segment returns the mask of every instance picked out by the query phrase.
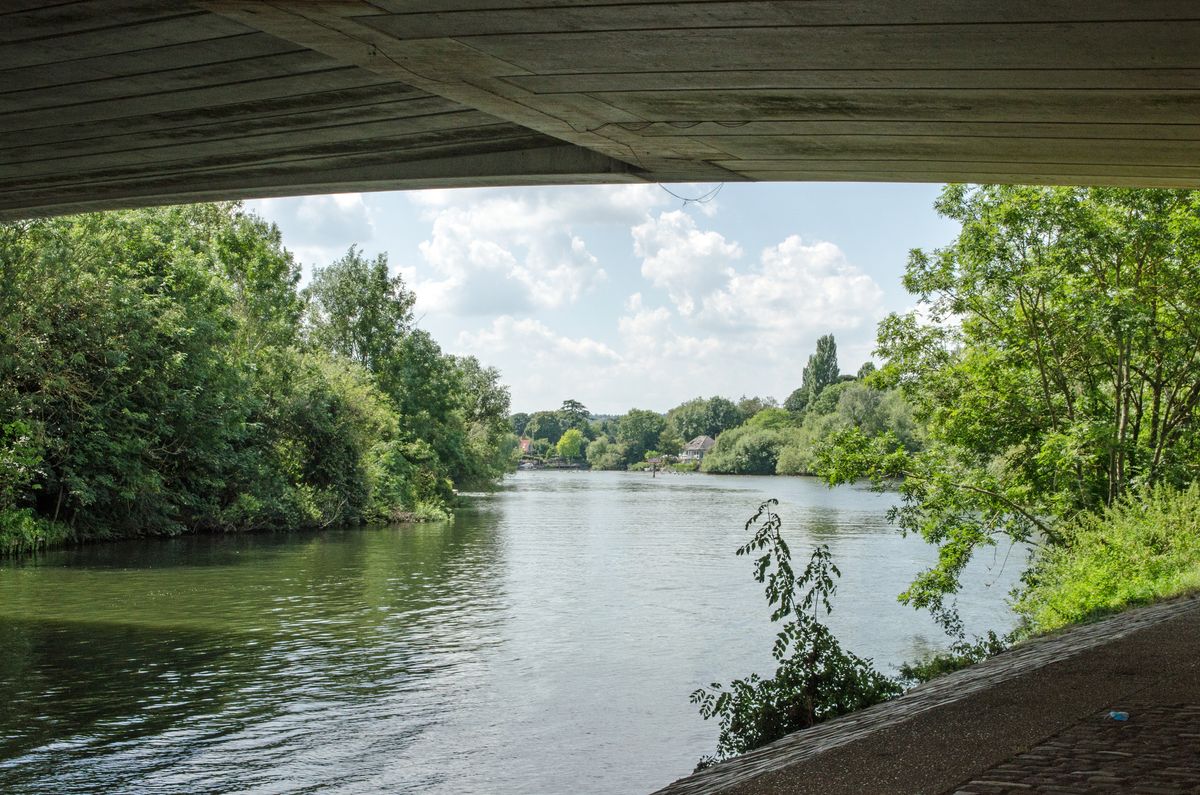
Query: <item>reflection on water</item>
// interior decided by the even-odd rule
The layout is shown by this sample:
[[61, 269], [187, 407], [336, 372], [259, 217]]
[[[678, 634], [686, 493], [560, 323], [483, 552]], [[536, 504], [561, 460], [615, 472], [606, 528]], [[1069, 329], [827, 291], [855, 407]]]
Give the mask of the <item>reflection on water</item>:
[[[847, 647], [888, 667], [943, 645], [929, 618], [896, 604], [894, 596], [931, 555], [920, 541], [901, 538], [883, 521], [889, 498], [858, 489], [827, 490], [813, 480], [533, 471], [512, 476], [497, 494], [473, 496], [453, 524], [290, 535], [195, 538], [120, 543], [47, 554], [0, 569], [0, 792], [385, 792], [528, 793], [648, 791], [690, 771], [697, 757], [714, 749], [716, 727], [699, 719], [687, 696], [696, 686], [769, 669], [770, 625], [748, 561], [731, 554], [744, 538], [743, 524], [764, 497], [776, 496], [796, 556], [814, 542], [828, 543], [844, 575], [832, 623]], [[1011, 620], [1002, 603], [1024, 558], [1019, 553], [973, 572], [974, 589], [961, 600], [972, 629], [1006, 628]]]

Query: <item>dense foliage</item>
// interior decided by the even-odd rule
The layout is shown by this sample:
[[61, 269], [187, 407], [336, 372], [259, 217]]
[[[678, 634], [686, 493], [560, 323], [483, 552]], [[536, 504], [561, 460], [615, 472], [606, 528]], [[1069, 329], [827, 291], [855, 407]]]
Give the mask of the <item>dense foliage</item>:
[[411, 292], [387, 272], [386, 260], [366, 263], [356, 250], [317, 275], [308, 291], [298, 292], [299, 272], [276, 229], [229, 203], [86, 215], [0, 225], [0, 553], [69, 539], [293, 527], [397, 519], [415, 514], [444, 515], [456, 484], [489, 481], [509, 466], [508, 396], [495, 371], [442, 354], [433, 340], [410, 327]]
[[[879, 352], [886, 362], [873, 382], [902, 389], [927, 437], [923, 450], [913, 451], [886, 435], [870, 438], [856, 430], [842, 431], [820, 466], [832, 483], [870, 476], [882, 489], [899, 483], [902, 502], [892, 516], [904, 532], [916, 532], [939, 547], [938, 564], [920, 575], [905, 597], [945, 615], [966, 563], [979, 547], [1006, 541], [1041, 545], [1048, 561], [1085, 560], [1108, 533], [1120, 535], [1129, 515], [1153, 515], [1155, 508], [1125, 505], [1147, 489], [1188, 487], [1200, 473], [1200, 436], [1197, 421], [1200, 393], [1200, 194], [1188, 191], [952, 185], [944, 190], [936, 209], [962, 224], [960, 236], [945, 249], [911, 254], [904, 285], [919, 298], [922, 314], [892, 315], [879, 326]], [[1148, 539], [1161, 519], [1146, 519], [1140, 537]], [[1039, 626], [1043, 612], [1028, 612]], [[1119, 504], [1127, 514], [1106, 512]], [[1056, 571], [1067, 563], [1045, 563]]]
[[[752, 475], [813, 475], [817, 450], [838, 431], [855, 427], [872, 437], [889, 432], [911, 450], [919, 449], [922, 437], [906, 400], [898, 388], [877, 386], [871, 377], [876, 368], [868, 361], [855, 376], [838, 374], [836, 344], [832, 335], [821, 336], [795, 393], [808, 396], [797, 405], [780, 407], [772, 397], [743, 396], [736, 401], [720, 396], [692, 398], [662, 414], [636, 408], [619, 417], [591, 418], [583, 404], [568, 399], [559, 410], [512, 414], [511, 429], [529, 440], [530, 454], [536, 458], [576, 460], [574, 441], [561, 450], [557, 444], [569, 428], [579, 430], [581, 457], [593, 469], [643, 469], [647, 458], [667, 457], [666, 463], [672, 471]], [[702, 465], [694, 460], [677, 462], [670, 457], [679, 456], [689, 442], [705, 435], [716, 440], [716, 445], [705, 456]]]
[[704, 459], [703, 470], [710, 473], [814, 475], [818, 451], [840, 431], [854, 428], [870, 439], [886, 433], [901, 441], [905, 449], [916, 451], [921, 445], [921, 435], [908, 403], [896, 387], [880, 387], [871, 376], [876, 370], [871, 362], [862, 366], [857, 376], [839, 375], [836, 344], [833, 335], [823, 335], [803, 371], [802, 382], [781, 408], [763, 408], [747, 418], [743, 424], [717, 437], [717, 444]]
[[805, 569], [797, 576], [791, 565], [790, 550], [782, 534], [782, 519], [773, 509], [778, 501], [768, 500], [746, 523], [746, 531], [754, 530], [751, 539], [736, 551], [738, 555], [755, 555], [754, 580], [764, 584], [772, 622], [782, 622], [771, 652], [778, 665], [774, 677], [764, 679], [756, 673], [725, 686], [718, 683], [696, 690], [691, 697], [705, 719], [716, 717], [721, 722], [717, 756], [703, 758], [698, 767], [702, 769], [724, 758], [757, 748], [793, 732], [897, 696], [902, 691], [898, 682], [876, 671], [871, 662], [842, 649], [835, 636], [821, 619], [832, 611], [831, 600], [840, 574], [824, 544], [815, 549]]
[[1140, 604], [1200, 589], [1200, 487], [1195, 484], [1183, 491], [1161, 486], [1125, 495], [1099, 513], [1083, 513], [1060, 529], [1063, 542], [1046, 550], [1027, 576], [1030, 586], [1021, 595], [1015, 606], [1028, 625], [1044, 632]]

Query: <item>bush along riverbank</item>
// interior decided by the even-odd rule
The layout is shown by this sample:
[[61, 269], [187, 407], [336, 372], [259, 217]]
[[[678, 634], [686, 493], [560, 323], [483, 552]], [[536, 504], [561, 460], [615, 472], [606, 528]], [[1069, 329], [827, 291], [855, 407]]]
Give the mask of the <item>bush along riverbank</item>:
[[515, 440], [508, 427], [509, 396], [495, 369], [442, 353], [436, 342], [411, 324], [412, 293], [388, 269], [386, 258], [366, 259], [356, 249], [314, 274], [310, 287], [298, 290], [299, 271], [276, 229], [232, 203], [91, 214], [0, 225], [0, 555], [75, 541], [184, 533], [268, 530], [447, 517], [456, 487], [487, 485], [509, 469]]

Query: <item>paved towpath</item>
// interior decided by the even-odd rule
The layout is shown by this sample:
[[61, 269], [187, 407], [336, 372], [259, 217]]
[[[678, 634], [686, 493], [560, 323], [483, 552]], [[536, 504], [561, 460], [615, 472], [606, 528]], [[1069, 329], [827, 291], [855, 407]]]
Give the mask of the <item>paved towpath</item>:
[[[980, 664], [922, 685], [897, 699], [801, 732], [668, 786], [656, 795], [890, 795], [913, 793], [977, 795], [1114, 792], [1171, 795], [1200, 792], [1200, 598], [1185, 598], [1128, 612], [1020, 646]], [[1110, 711], [1128, 712], [1128, 721], [1112, 720]]]

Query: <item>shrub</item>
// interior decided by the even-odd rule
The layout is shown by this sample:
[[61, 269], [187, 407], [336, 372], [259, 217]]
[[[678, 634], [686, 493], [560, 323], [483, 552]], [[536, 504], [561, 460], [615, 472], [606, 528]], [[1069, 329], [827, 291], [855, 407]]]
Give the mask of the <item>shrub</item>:
[[1185, 491], [1161, 487], [1130, 494], [1099, 514], [1085, 514], [1062, 530], [1063, 544], [1044, 549], [1026, 577], [1026, 586], [1015, 605], [1024, 622], [1024, 632], [1043, 632], [1200, 588], [1200, 486], [1194, 484]]
[[9, 509], [0, 511], [0, 556], [34, 551], [64, 543], [72, 537], [71, 529], [67, 525], [36, 517], [30, 509]]
[[785, 440], [785, 432], [776, 429], [742, 426], [724, 432], [717, 438], [717, 443], [704, 458], [702, 465], [703, 471], [712, 473], [754, 475], [774, 475], [779, 452]]
[[789, 548], [781, 534], [782, 520], [772, 509], [778, 501], [768, 499], [746, 523], [747, 531], [754, 527], [752, 539], [736, 551], [738, 555], [761, 553], [755, 560], [755, 580], [766, 585], [765, 594], [772, 609], [771, 621], [784, 621], [771, 651], [778, 664], [774, 677], [765, 679], [754, 673], [725, 687], [718, 683], [694, 691], [691, 697], [705, 719], [719, 717], [721, 726], [717, 756], [701, 759], [698, 770], [721, 760], [762, 746], [788, 734], [897, 696], [903, 690], [898, 682], [875, 670], [870, 661], [843, 650], [833, 633], [820, 619], [831, 612], [831, 599], [836, 589], [835, 578], [840, 576], [826, 545], [816, 547], [805, 570], [797, 577], [792, 569]]

